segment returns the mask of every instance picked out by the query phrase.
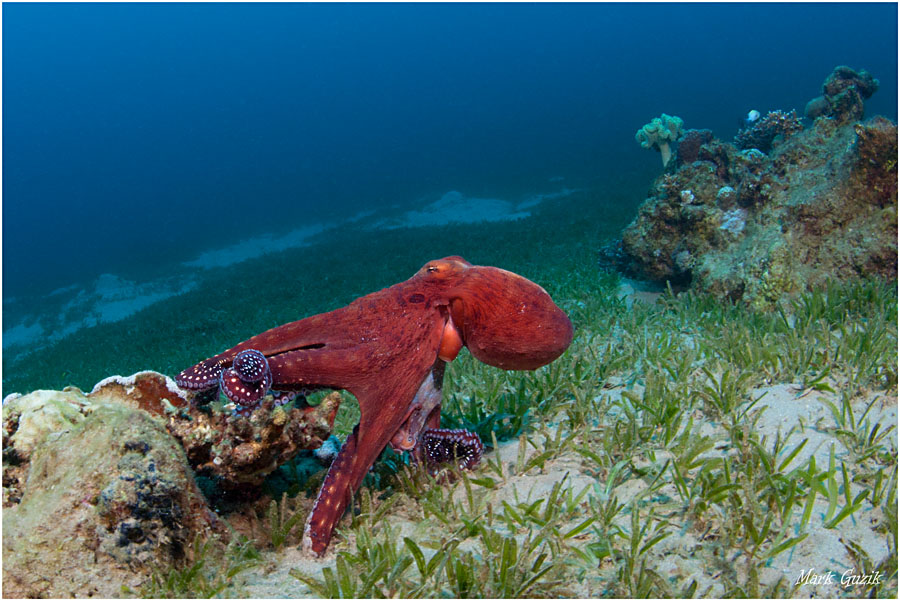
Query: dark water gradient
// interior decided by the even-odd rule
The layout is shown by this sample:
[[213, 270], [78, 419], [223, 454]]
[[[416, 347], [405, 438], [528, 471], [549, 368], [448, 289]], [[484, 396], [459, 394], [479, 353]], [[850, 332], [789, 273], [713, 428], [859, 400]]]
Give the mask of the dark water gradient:
[[883, 86], [868, 104], [868, 114], [897, 115], [897, 6], [893, 4], [612, 5], [606, 4], [250, 4], [3, 4], [3, 297], [54, 289], [104, 272], [127, 273], [192, 257], [200, 250], [313, 221], [441, 194], [449, 190], [507, 198], [551, 188], [548, 178], [564, 175], [566, 183], [628, 191], [636, 206], [659, 167], [659, 156], [637, 148], [634, 130], [662, 111], [681, 116], [687, 127], [706, 127], [729, 139], [747, 109], [802, 108], [837, 63], [870, 70]]

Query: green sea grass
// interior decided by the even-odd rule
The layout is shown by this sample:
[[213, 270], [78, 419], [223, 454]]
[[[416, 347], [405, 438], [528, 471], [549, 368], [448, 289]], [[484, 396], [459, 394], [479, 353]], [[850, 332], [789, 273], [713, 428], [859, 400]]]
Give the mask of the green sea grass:
[[[562, 203], [546, 203], [537, 217], [516, 222], [381, 232], [351, 230], [327, 235], [314, 250], [299, 249], [209, 273], [200, 288], [152, 307], [125, 321], [80, 332], [24, 360], [4, 357], [4, 392], [77, 385], [87, 387], [108, 374], [153, 369], [172, 374], [263, 329], [343, 305], [356, 297], [406, 278], [428, 259], [457, 253], [476, 263], [500, 265], [539, 282], [570, 315], [577, 331], [571, 348], [555, 362], [534, 372], [505, 372], [479, 364], [465, 350], [449, 368], [445, 383], [444, 419], [447, 426], [475, 429], [491, 450], [476, 471], [435, 478], [409, 467], [397, 456], [387, 457], [367, 480], [331, 545], [336, 555], [317, 572], [291, 571], [313, 596], [458, 597], [568, 597], [797, 596], [806, 592], [793, 580], [777, 573], [784, 566], [800, 571], [790, 560], [824, 533], [837, 532], [855, 570], [881, 573], [880, 583], [844, 589], [846, 597], [897, 596], [897, 430], [875, 410], [897, 395], [897, 295], [895, 285], [873, 280], [839, 282], [779, 302], [775, 310], [763, 312], [694, 292], [664, 293], [649, 303], [620, 298], [620, 278], [596, 268], [596, 247], [620, 230], [630, 211], [601, 217], [591, 194], [580, 193]], [[143, 592], [159, 595], [223, 594], [221, 575], [230, 573], [228, 560], [218, 569], [208, 561], [193, 571], [156, 575]], [[796, 400], [825, 408], [814, 424], [800, 418], [775, 431], [764, 428], [771, 386], [787, 386]], [[299, 522], [281, 500], [268, 510], [268, 540], [255, 541], [263, 556], [275, 557]], [[355, 414], [345, 406], [336, 428], [341, 436], [355, 423]], [[875, 536], [886, 552], [876, 559], [860, 537]]]

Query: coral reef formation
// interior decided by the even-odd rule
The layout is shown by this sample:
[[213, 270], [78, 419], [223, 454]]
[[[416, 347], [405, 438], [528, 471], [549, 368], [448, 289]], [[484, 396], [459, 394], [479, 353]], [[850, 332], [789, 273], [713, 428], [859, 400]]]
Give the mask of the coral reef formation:
[[681, 164], [690, 164], [699, 159], [699, 152], [702, 145], [712, 141], [713, 137], [713, 132], [708, 129], [688, 129], [684, 133], [678, 143], [677, 154], [677, 158]]
[[126, 404], [165, 419], [167, 431], [181, 443], [191, 467], [199, 474], [213, 478], [218, 486], [227, 490], [258, 486], [269, 474], [303, 450], [316, 450], [329, 438], [341, 399], [338, 393], [330, 394], [314, 407], [308, 406], [303, 398], [291, 408], [285, 404], [285, 397], [295, 401], [293, 396], [267, 394], [253, 409], [231, 412], [212, 405], [197, 403], [200, 394], [182, 391], [172, 380], [154, 372], [141, 372], [127, 378], [114, 376], [97, 383], [89, 396], [90, 400]]
[[747, 127], [741, 130], [735, 138], [734, 144], [739, 149], [744, 150], [755, 148], [765, 153], [769, 153], [777, 139], [784, 140], [804, 129], [794, 110], [787, 112], [778, 110], [768, 112], [766, 116], [754, 121]]
[[676, 116], [670, 116], [664, 113], [659, 117], [655, 118], [636, 132], [635, 139], [644, 149], [654, 149], [660, 152], [664, 168], [668, 165], [672, 154], [671, 144], [677, 140], [681, 134], [683, 126], [683, 120]]
[[283, 407], [269, 395], [249, 417], [240, 417], [214, 406], [198, 407], [169, 378], [154, 372], [141, 372], [128, 377], [115, 376], [99, 382], [88, 395], [73, 386], [60, 391], [37, 391], [27, 395], [11, 395], [3, 401], [3, 593], [19, 597], [120, 596], [122, 585], [138, 587], [155, 567], [180, 565], [191, 558], [195, 538], [227, 534], [227, 528], [210, 509], [195, 480], [194, 470], [213, 477], [224, 490], [259, 485], [263, 478], [303, 449], [316, 449], [329, 437], [340, 398], [335, 392], [315, 407]]
[[246, 417], [210, 409], [199, 409], [195, 407], [180, 411], [169, 417], [167, 429], [182, 444], [190, 464], [198, 474], [210, 477], [223, 489], [230, 490], [259, 486], [268, 475], [295, 456], [301, 450], [316, 450], [329, 438], [341, 399], [340, 393], [335, 392], [330, 394], [316, 406], [290, 407], [280, 405], [271, 395], [267, 395], [260, 406]]
[[[630, 275], [692, 287], [765, 308], [785, 294], [804, 290], [832, 279], [870, 275], [896, 279], [897, 266], [897, 124], [878, 116], [865, 122], [845, 121], [845, 115], [817, 118], [811, 127], [801, 132], [791, 113], [775, 113], [778, 117], [765, 126], [766, 117], [750, 129], [765, 128], [765, 133], [744, 132], [736, 146], [714, 139], [700, 145], [695, 162], [679, 161], [678, 169], [658, 177], [635, 219], [623, 232], [621, 256], [604, 252], [603, 261], [617, 260], [617, 267]], [[857, 80], [833, 77], [825, 84], [828, 91], [855, 89], [860, 98], [873, 87], [871, 75]]]
[[832, 118], [841, 123], [862, 119], [864, 115], [864, 101], [877, 91], [880, 81], [864, 70], [857, 72], [848, 66], [837, 66], [827, 78], [823, 84], [823, 94], [813, 99], [806, 105], [805, 114], [808, 118], [813, 119], [823, 116]]
[[97, 383], [88, 396], [92, 402], [96, 403], [100, 401], [125, 404], [136, 409], [140, 409], [157, 416], [165, 416], [189, 405], [188, 398], [177, 386], [173, 380], [153, 371], [142, 371], [127, 377], [117, 376], [112, 376]]
[[151, 566], [177, 563], [189, 558], [191, 543], [198, 534], [224, 533], [223, 525], [209, 509], [176, 441], [168, 434], [162, 421], [135, 407], [136, 399], [128, 398], [119, 403], [91, 397], [72, 387], [61, 392], [45, 391], [4, 399], [3, 412], [4, 509], [3, 514], [3, 594], [18, 597], [120, 596], [122, 584], [135, 586], [148, 576]]

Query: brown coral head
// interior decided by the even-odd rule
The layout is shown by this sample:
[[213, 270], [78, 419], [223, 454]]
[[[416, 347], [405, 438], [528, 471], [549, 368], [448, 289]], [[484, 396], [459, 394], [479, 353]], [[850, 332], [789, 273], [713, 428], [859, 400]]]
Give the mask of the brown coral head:
[[862, 99], [867, 99], [873, 95], [879, 88], [880, 82], [865, 70], [856, 71], [848, 66], [841, 65], [834, 68], [832, 72], [826, 79], [823, 85], [823, 91], [826, 96], [831, 97], [836, 96], [853, 87], [858, 92]]
[[824, 96], [818, 96], [808, 102], [805, 108], [804, 113], [807, 118], [815, 119], [821, 116], [824, 116], [829, 114], [831, 110], [831, 106]]
[[188, 405], [185, 394], [179, 390], [175, 383], [164, 375], [151, 371], [142, 371], [127, 377], [119, 376], [111, 376], [97, 383], [87, 397], [95, 401], [118, 402], [138, 408], [158, 416], [166, 416], [169, 409], [176, 408], [183, 408]]
[[690, 129], [685, 131], [681, 139], [678, 143], [677, 154], [680, 163], [684, 165], [690, 164], [698, 160], [701, 146], [713, 140], [713, 131], [706, 129]]
[[749, 127], [740, 131], [735, 139], [735, 144], [739, 149], [744, 150], [755, 148], [765, 153], [769, 152], [778, 139], [784, 140], [801, 131], [803, 127], [794, 110], [787, 112], [778, 110], [770, 111], [762, 118], [756, 121]]

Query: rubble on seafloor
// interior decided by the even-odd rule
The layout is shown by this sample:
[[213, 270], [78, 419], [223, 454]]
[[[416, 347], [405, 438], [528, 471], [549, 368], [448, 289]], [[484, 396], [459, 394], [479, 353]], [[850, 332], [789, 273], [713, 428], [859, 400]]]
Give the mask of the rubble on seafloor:
[[687, 130], [679, 142], [676, 160], [655, 180], [634, 221], [624, 231], [621, 239], [601, 251], [601, 264], [632, 276], [705, 291], [758, 307], [768, 307], [783, 295], [804, 291], [836, 279], [871, 276], [897, 279], [897, 125], [880, 116], [861, 122], [861, 102], [877, 89], [877, 82], [867, 73], [839, 66], [823, 85], [831, 104], [804, 130], [793, 112], [773, 111], [738, 134], [736, 145], [714, 138], [708, 130]]
[[229, 489], [259, 486], [269, 474], [296, 455], [299, 450], [317, 450], [329, 437], [341, 399], [340, 393], [334, 391], [314, 407], [290, 408], [279, 406], [270, 396], [247, 418], [222, 412], [193, 409], [169, 417], [168, 430], [182, 445], [193, 468], [200, 474], [213, 477], [222, 488]]
[[193, 540], [215, 534], [228, 536], [227, 525], [211, 510], [194, 477], [198, 474], [208, 475], [224, 488], [257, 487], [269, 473], [304, 449], [315, 449], [328, 439], [340, 401], [339, 394], [330, 395], [315, 407], [277, 407], [270, 398], [249, 417], [237, 417], [213, 407], [195, 407], [171, 379], [154, 372], [141, 372], [127, 378], [117, 376], [101, 381], [88, 395], [73, 386], [60, 391], [41, 390], [25, 395], [11, 395], [3, 401], [3, 573], [4, 595], [22, 597], [120, 596], [122, 586], [137, 587], [154, 569], [191, 560]]

